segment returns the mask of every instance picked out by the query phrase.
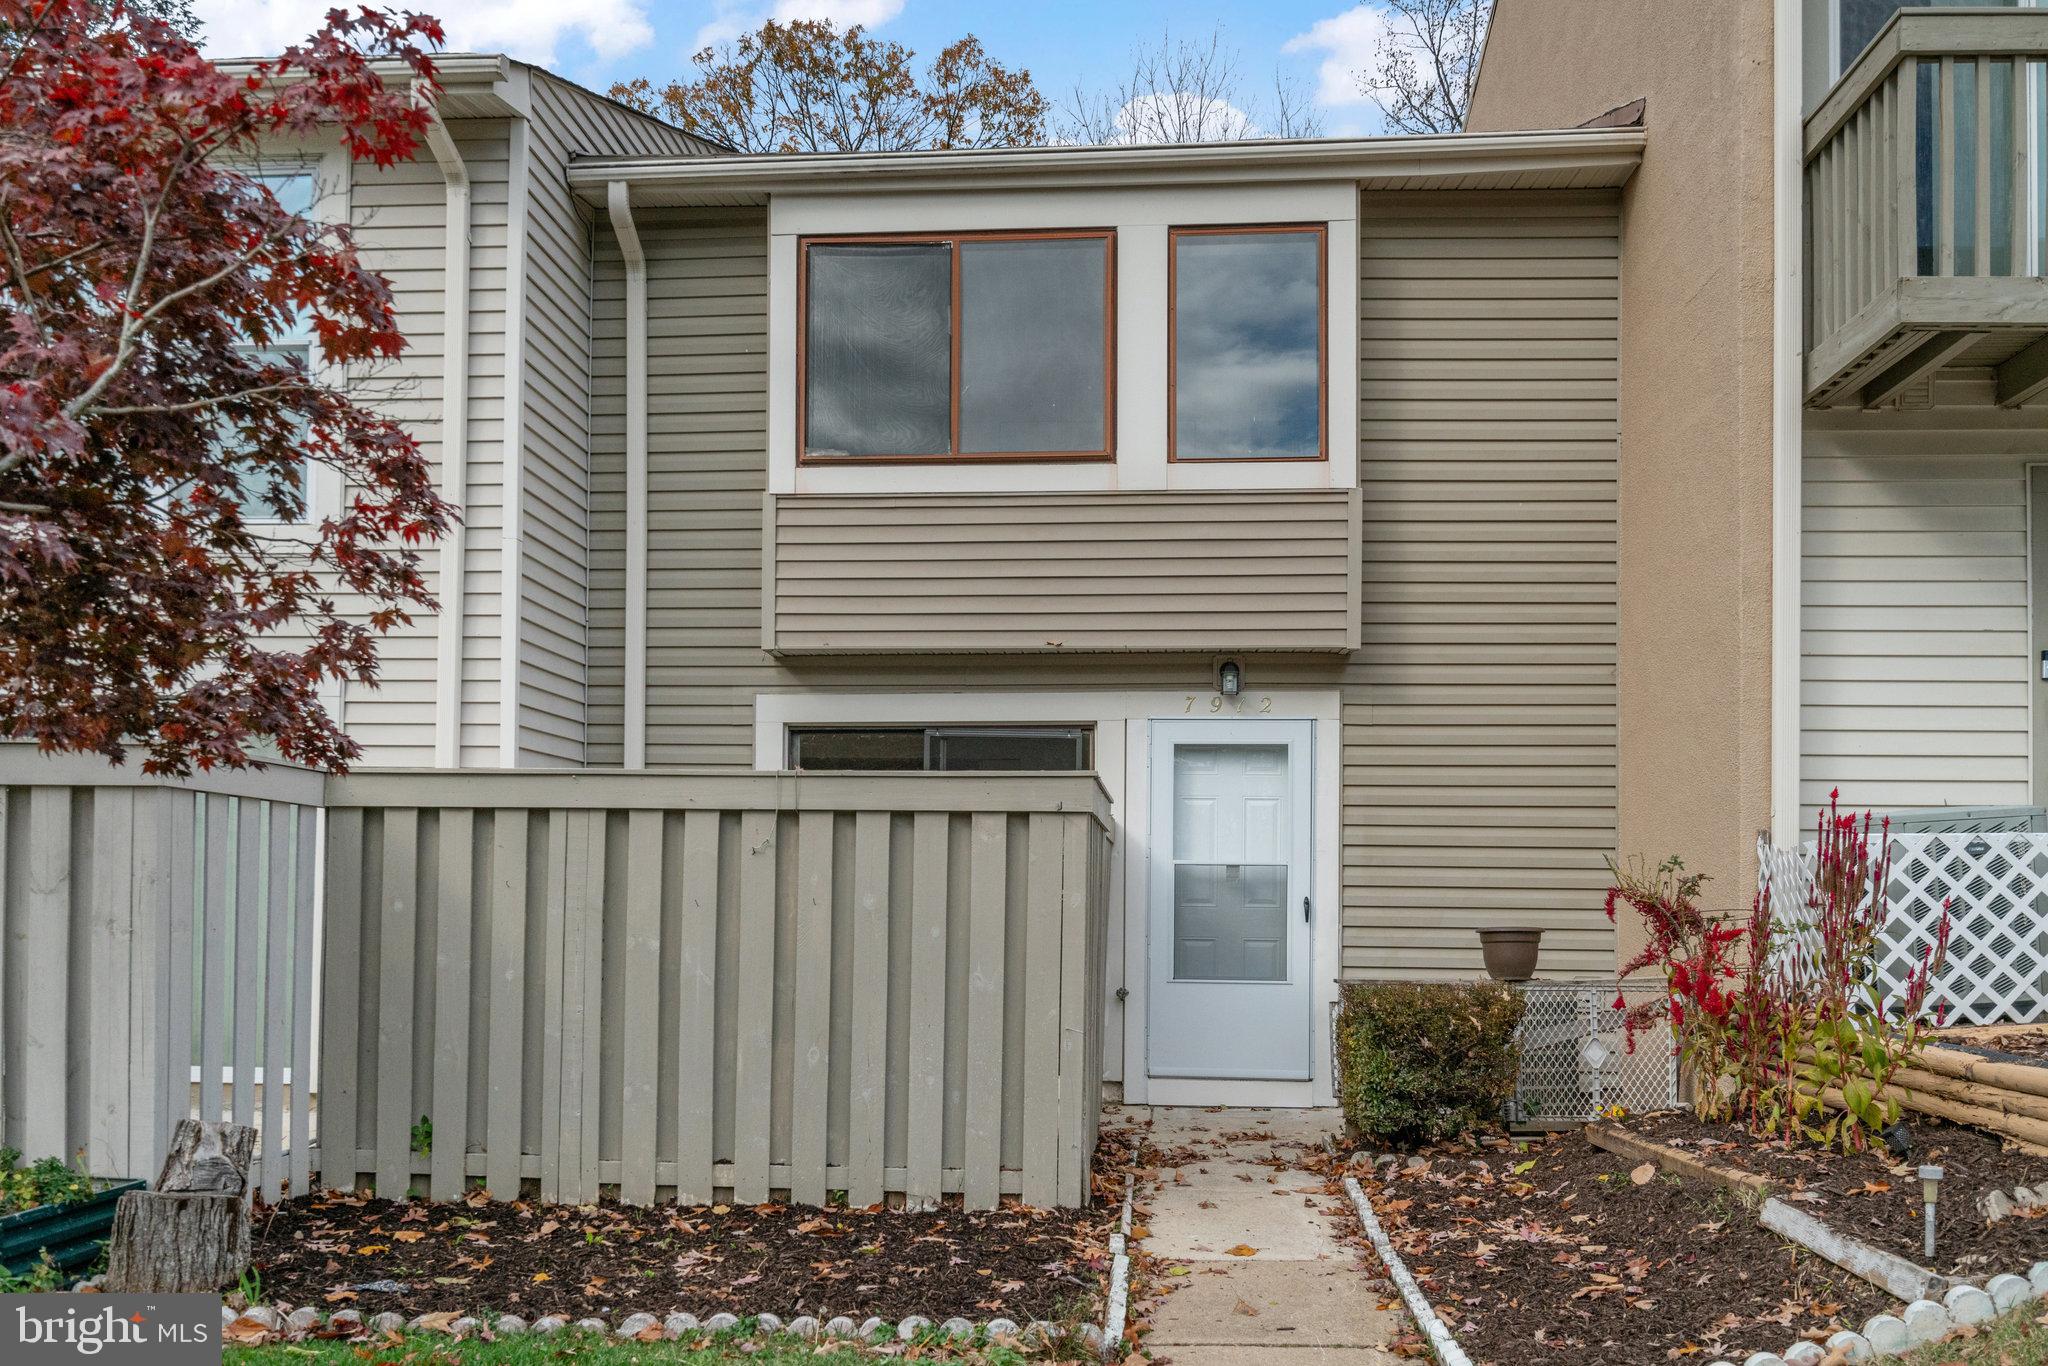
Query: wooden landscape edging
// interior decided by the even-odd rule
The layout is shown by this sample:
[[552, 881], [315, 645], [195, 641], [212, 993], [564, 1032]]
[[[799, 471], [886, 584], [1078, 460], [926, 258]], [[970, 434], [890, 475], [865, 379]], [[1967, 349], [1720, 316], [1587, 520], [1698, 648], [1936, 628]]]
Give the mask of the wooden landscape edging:
[[1653, 1162], [1671, 1174], [1707, 1181], [1730, 1190], [1752, 1205], [1770, 1198], [1775, 1188], [1764, 1176], [1717, 1166], [1674, 1148], [1624, 1131], [1606, 1122], [1593, 1122], [1585, 1126], [1585, 1135], [1596, 1147], [1625, 1156]]

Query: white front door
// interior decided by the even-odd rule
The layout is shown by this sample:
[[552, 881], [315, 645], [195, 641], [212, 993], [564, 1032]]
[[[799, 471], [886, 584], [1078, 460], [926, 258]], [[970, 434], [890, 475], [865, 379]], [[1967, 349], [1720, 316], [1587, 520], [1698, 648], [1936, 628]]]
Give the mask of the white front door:
[[1150, 1076], [1304, 1080], [1312, 1077], [1311, 978], [1314, 909], [1311, 898], [1312, 723], [1304, 720], [1156, 720], [1150, 737], [1151, 843], [1148, 912], [1150, 962], [1148, 1068]]

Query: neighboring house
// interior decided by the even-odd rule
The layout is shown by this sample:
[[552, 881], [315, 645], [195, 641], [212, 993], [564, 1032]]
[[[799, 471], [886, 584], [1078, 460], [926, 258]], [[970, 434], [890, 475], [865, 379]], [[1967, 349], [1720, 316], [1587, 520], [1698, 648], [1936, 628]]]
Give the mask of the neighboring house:
[[[2048, 797], [2048, 515], [2048, 411], [2038, 397], [2048, 386], [2044, 86], [2048, 15], [2029, 3], [1956, 10], [1863, 0], [1742, 0], [1695, 6], [1579, 0], [1499, 0], [1470, 118], [1474, 131], [1578, 124], [1639, 100], [1649, 150], [1622, 196], [1621, 686], [1625, 697], [1620, 745], [1621, 848], [1682, 851], [1741, 902], [1758, 829], [1791, 845], [1836, 787], [1855, 808], [1909, 814], [1908, 827], [2041, 828]], [[1987, 882], [1957, 903], [1984, 904]]]
[[[440, 111], [471, 188], [467, 308], [442, 287], [454, 186], [432, 156], [382, 176], [359, 171], [346, 201], [368, 252], [396, 280], [410, 338], [402, 410], [434, 452], [464, 443], [460, 610], [391, 641], [384, 687], [338, 700], [370, 766], [778, 770], [1094, 770], [1114, 805], [1104, 1071], [1132, 1100], [1306, 1104], [1330, 1098], [1329, 1008], [1338, 978], [1472, 976], [1482, 927], [1542, 925], [1546, 976], [1611, 975], [1615, 950], [1600, 898], [1617, 840], [1617, 725], [1643, 702], [1617, 682], [1617, 367], [1622, 193], [1644, 147], [1640, 129], [1206, 145], [764, 157], [723, 154], [534, 69], [491, 57], [454, 56]], [[466, 432], [450, 437], [441, 339], [446, 311], [469, 316]]]

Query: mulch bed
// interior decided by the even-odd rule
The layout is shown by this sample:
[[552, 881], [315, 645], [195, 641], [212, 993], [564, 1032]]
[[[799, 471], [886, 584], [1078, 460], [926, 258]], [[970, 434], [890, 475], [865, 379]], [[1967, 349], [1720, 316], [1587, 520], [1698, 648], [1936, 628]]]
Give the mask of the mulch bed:
[[1387, 1232], [1462, 1345], [1476, 1362], [1510, 1366], [1550, 1363], [1601, 1366], [1743, 1358], [1756, 1351], [1780, 1352], [1798, 1337], [1855, 1325], [1893, 1305], [1886, 1293], [1777, 1238], [1725, 1191], [1655, 1174], [1638, 1183], [1633, 1160], [1595, 1148], [1578, 1132], [1531, 1141], [1525, 1151], [1506, 1143], [1440, 1146], [1425, 1153], [1426, 1166], [1381, 1168], [1367, 1186]]
[[2025, 1271], [2048, 1253], [2048, 1207], [2022, 1211], [1988, 1226], [1978, 1214], [1978, 1198], [1987, 1192], [2048, 1182], [2048, 1157], [2003, 1149], [2000, 1139], [1979, 1130], [1918, 1115], [1906, 1116], [1916, 1146], [1903, 1163], [1883, 1151], [1851, 1153], [1761, 1139], [1734, 1125], [1702, 1123], [1683, 1111], [1630, 1120], [1628, 1130], [1695, 1154], [1717, 1165], [1765, 1176], [1781, 1186], [1780, 1197], [1798, 1203], [1836, 1230], [1922, 1264], [1922, 1206], [1916, 1168], [1922, 1162], [1944, 1167], [1938, 1211], [1936, 1272], [1969, 1276]]
[[1935, 1033], [1933, 1041], [1944, 1047], [1968, 1051], [1991, 1059], [2039, 1066], [2048, 1064], [2048, 1026], [2016, 1026], [2012, 1027], [1971, 1027]]
[[255, 1218], [253, 1255], [266, 1298], [280, 1303], [415, 1315], [452, 1310], [614, 1319], [631, 1312], [797, 1316], [904, 1317], [1075, 1321], [1097, 1317], [1131, 1139], [1106, 1130], [1097, 1160], [1097, 1203], [1087, 1210], [1037, 1210], [1010, 1203], [1003, 1210], [969, 1213], [950, 1200], [934, 1211], [820, 1209], [771, 1203], [755, 1206], [560, 1206], [531, 1201], [395, 1201], [327, 1193], [291, 1200]]

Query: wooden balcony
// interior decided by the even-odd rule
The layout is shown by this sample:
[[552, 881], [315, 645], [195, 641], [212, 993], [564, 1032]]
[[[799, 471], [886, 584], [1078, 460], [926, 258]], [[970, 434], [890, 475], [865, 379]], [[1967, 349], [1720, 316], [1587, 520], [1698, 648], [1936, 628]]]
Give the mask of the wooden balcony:
[[1807, 314], [1805, 400], [1813, 407], [1883, 406], [1947, 367], [1990, 369], [2000, 405], [2016, 407], [2048, 389], [2048, 280], [2044, 280], [2044, 151], [2048, 151], [2048, 10], [1924, 9], [1900, 11], [1866, 48], [1804, 125]]

